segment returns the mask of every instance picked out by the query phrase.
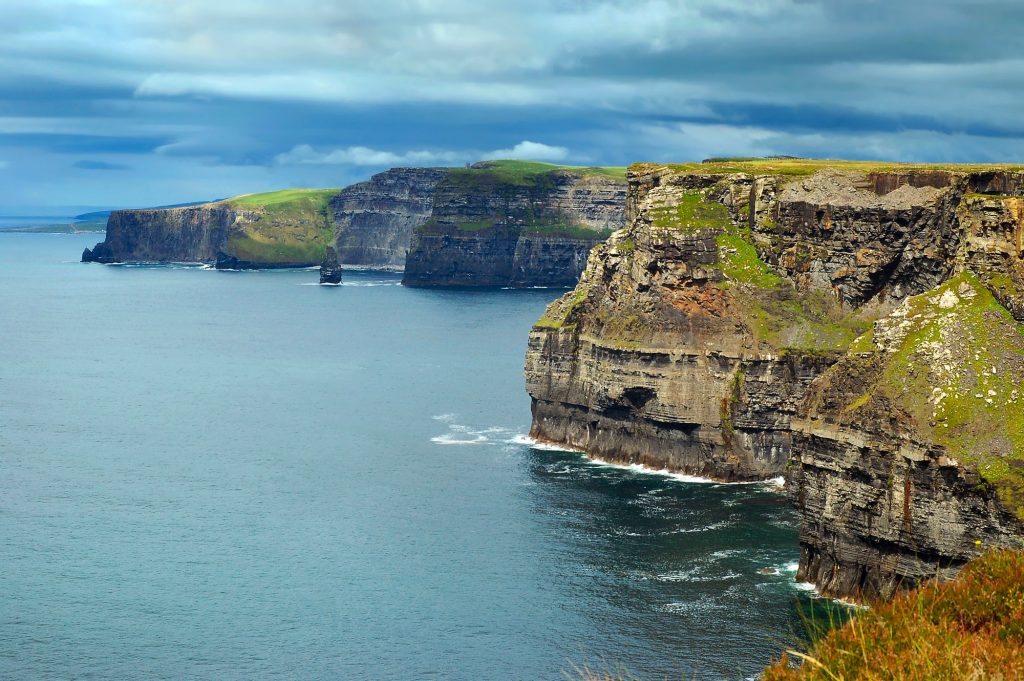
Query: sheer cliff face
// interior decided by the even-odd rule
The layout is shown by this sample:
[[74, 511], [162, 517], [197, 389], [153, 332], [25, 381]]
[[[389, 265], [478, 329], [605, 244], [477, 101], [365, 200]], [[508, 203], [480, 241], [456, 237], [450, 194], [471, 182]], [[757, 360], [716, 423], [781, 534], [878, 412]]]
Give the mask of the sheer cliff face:
[[83, 253], [83, 261], [109, 262], [192, 262], [215, 263], [222, 268], [302, 267], [320, 264], [333, 235], [328, 214], [328, 200], [338, 190], [326, 189], [296, 189], [260, 194], [245, 195], [218, 202], [179, 208], [114, 211], [108, 221], [105, 241]]
[[184, 208], [114, 211], [108, 220], [105, 240], [83, 254], [83, 261], [105, 262], [214, 262], [226, 243], [230, 231], [238, 216], [235, 211], [225, 206], [197, 206]]
[[374, 176], [370, 180], [347, 187], [331, 201], [330, 205], [337, 236], [335, 244], [342, 264], [403, 269], [413, 231], [429, 219], [433, 206], [435, 188], [450, 172], [446, 168], [395, 168]]
[[1024, 505], [1024, 329], [1020, 323], [1022, 269], [1020, 199], [976, 191], [1020, 191], [1017, 174], [825, 168], [796, 176], [639, 167], [630, 174], [628, 226], [594, 251], [577, 289], [552, 305], [532, 331], [526, 361], [527, 388], [533, 400], [533, 436], [576, 446], [600, 457], [728, 479], [762, 478], [784, 473], [802, 516], [800, 575], [831, 594], [866, 598], [889, 595], [898, 585], [950, 570], [991, 545], [1020, 545], [1024, 530], [1018, 512]]
[[[601, 169], [571, 171], [544, 164], [521, 162], [488, 162], [469, 168], [396, 168], [341, 190], [297, 190], [239, 197], [221, 202], [186, 208], [116, 211], [110, 217], [106, 240], [83, 254], [84, 262], [207, 262], [230, 268], [310, 266], [322, 263], [328, 245], [333, 244], [339, 264], [404, 269], [408, 251], [413, 250], [406, 280], [407, 285], [570, 286], [578, 280], [590, 248], [622, 225], [626, 182]], [[332, 279], [337, 268], [329, 268], [325, 274]], [[412, 234], [419, 228], [421, 232], [413, 245]]]
[[[340, 264], [402, 269], [413, 230], [430, 216], [435, 186], [448, 174], [448, 169], [395, 168], [375, 176], [368, 181], [339, 190], [288, 191], [244, 197], [188, 208], [115, 211], [109, 220], [106, 240], [86, 253], [82, 259], [103, 262], [157, 261], [162, 262], [216, 262], [223, 267], [309, 266], [320, 263], [328, 245], [333, 244]], [[270, 197], [267, 206], [257, 204], [261, 196]]]
[[437, 186], [431, 218], [415, 231], [406, 264], [404, 284], [414, 286], [571, 286], [578, 280], [590, 249], [623, 223], [626, 182], [605, 175], [546, 169], [523, 175], [512, 175], [484, 164], [476, 168], [455, 170]]

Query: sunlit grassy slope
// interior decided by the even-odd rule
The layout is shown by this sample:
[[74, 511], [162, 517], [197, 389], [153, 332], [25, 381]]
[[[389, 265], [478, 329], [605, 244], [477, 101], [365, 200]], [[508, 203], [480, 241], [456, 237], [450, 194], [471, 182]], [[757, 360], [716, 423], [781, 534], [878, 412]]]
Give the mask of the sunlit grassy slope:
[[246, 215], [229, 238], [227, 246], [228, 254], [245, 261], [260, 263], [299, 264], [314, 264], [321, 261], [326, 247], [333, 239], [333, 230], [328, 206], [330, 198], [339, 193], [340, 189], [289, 189], [266, 193], [242, 195], [220, 202]]

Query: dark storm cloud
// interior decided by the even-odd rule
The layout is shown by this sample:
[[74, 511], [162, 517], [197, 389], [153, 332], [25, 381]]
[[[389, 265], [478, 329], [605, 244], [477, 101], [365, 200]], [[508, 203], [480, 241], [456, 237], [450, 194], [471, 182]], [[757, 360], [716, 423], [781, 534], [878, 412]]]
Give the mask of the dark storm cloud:
[[25, 132], [27, 133], [0, 133], [0, 148], [9, 147], [25, 147], [45, 150], [51, 152], [74, 154], [89, 153], [147, 154], [170, 142], [172, 138], [166, 137], [129, 137], [83, 134]]
[[[353, 0], [343, 3], [254, 0], [128, 2], [124, 0], [9, 0], [4, 7], [5, 40], [0, 48], [0, 205], [71, 192], [66, 203], [172, 203], [201, 196], [306, 184], [339, 185], [358, 179], [390, 163], [458, 163], [499, 153], [528, 155], [575, 163], [625, 163], [636, 160], [685, 160], [707, 155], [780, 153], [928, 161], [1019, 160], [1024, 154], [1024, 46], [1018, 34], [1024, 23], [1024, 2], [821, 0], [610, 0], [595, 2], [525, 0], [518, 3], [460, 0]], [[131, 165], [133, 173], [115, 186], [80, 171], [72, 182], [60, 175], [85, 169]]]
[[116, 171], [129, 170], [130, 166], [127, 165], [94, 160], [89, 160], [84, 160], [76, 161], [73, 165], [75, 169], [106, 171]]

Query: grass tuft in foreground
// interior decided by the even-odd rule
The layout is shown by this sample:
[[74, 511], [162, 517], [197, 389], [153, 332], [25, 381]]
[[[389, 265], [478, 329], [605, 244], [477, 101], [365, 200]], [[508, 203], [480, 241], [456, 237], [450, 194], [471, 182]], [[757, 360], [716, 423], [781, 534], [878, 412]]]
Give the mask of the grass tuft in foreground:
[[974, 679], [1005, 680], [1024, 678], [1024, 552], [994, 551], [970, 563], [957, 581], [942, 583], [932, 582], [863, 613], [817, 642], [806, 653], [791, 651], [765, 670], [762, 681], [861, 681]]

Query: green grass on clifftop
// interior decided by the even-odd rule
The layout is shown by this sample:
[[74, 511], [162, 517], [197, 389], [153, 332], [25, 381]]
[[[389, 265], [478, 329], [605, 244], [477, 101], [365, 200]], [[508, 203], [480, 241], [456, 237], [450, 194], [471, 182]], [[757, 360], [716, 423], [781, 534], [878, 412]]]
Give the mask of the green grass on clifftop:
[[832, 630], [805, 653], [792, 651], [765, 671], [761, 681], [892, 681], [1012, 680], [1024, 678], [1024, 572], [1024, 553], [1001, 551], [990, 553], [969, 564], [955, 582], [930, 583], [862, 613], [840, 628]]
[[273, 192], [238, 196], [221, 202], [238, 211], [245, 215], [228, 238], [227, 250], [228, 254], [245, 261], [261, 263], [318, 263], [323, 257], [326, 247], [332, 239], [333, 233], [329, 211], [329, 201], [340, 189], [289, 189]]
[[639, 173], [651, 172], [660, 168], [667, 168], [675, 172], [706, 175], [721, 174], [775, 175], [793, 177], [809, 176], [825, 168], [853, 170], [865, 173], [878, 172], [906, 172], [914, 170], [943, 170], [957, 172], [979, 172], [999, 170], [1010, 171], [1024, 171], [1024, 165], [1016, 164], [917, 164], [876, 161], [861, 161], [818, 159], [725, 159], [706, 163], [699, 162], [676, 164], [637, 163], [630, 166], [629, 171]]
[[554, 186], [555, 173], [562, 171], [585, 177], [590, 176], [610, 178], [626, 184], [626, 167], [588, 167], [559, 165], [541, 162], [510, 160], [496, 160], [475, 164], [474, 167], [453, 169], [446, 180], [458, 187], [489, 189], [502, 185], [543, 189]]

